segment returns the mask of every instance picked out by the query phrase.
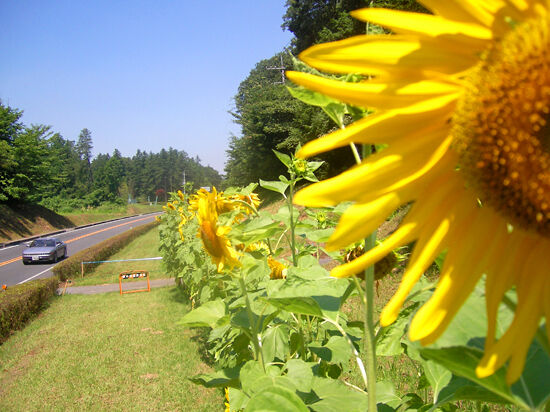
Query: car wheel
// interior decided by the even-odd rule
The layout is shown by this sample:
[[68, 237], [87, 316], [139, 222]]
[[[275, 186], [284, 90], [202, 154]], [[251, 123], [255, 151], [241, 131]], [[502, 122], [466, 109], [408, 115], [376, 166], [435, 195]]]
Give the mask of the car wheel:
[[58, 261], [58, 259], [57, 250], [54, 255], [54, 258], [53, 263], [57, 263]]
[[67, 248], [64, 249], [63, 259], [66, 259], [67, 257]]
[[26, 265], [30, 264], [28, 263], [30, 262], [28, 262], [24, 260], [23, 259], [23, 264]]

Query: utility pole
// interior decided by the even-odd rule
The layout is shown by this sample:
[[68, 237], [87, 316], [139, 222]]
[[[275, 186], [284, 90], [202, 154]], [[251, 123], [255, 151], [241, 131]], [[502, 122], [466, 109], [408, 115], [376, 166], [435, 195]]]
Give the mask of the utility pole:
[[268, 67], [265, 69], [272, 70], [280, 70], [281, 74], [281, 77], [282, 81], [280, 82], [276, 82], [273, 84], [285, 84], [285, 71], [286, 67], [283, 64], [283, 58], [281, 54], [280, 56], [280, 67]]

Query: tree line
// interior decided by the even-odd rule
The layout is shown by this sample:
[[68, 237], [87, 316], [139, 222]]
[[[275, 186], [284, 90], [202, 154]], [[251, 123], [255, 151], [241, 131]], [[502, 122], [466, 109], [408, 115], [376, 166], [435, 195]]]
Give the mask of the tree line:
[[168, 192], [182, 189], [184, 171], [188, 190], [196, 189], [202, 186], [221, 186], [222, 176], [212, 167], [201, 165], [200, 158], [190, 158], [185, 151], [171, 148], [155, 153], [138, 150], [133, 157], [124, 157], [117, 148], [112, 154], [99, 154], [92, 159], [93, 140], [91, 131], [86, 128], [82, 129], [76, 141], [63, 138], [59, 133], [53, 132], [49, 126], [39, 125], [25, 126], [21, 120], [23, 111], [3, 104], [0, 100], [0, 203], [19, 202], [39, 203], [56, 210], [63, 208], [93, 207], [105, 202], [150, 201], [157, 199], [164, 201]]
[[[350, 11], [370, 6], [421, 12], [427, 11], [414, 0], [375, 0], [371, 1], [359, 0], [286, 0], [286, 12], [283, 18], [282, 28], [291, 32], [294, 36], [290, 46], [273, 56], [257, 63], [246, 79], [242, 81], [234, 98], [235, 108], [232, 114], [236, 123], [240, 125], [241, 135], [230, 137], [225, 170], [228, 185], [245, 185], [258, 179], [275, 180], [287, 170], [272, 153], [274, 149], [288, 154], [293, 153], [297, 147], [332, 131], [337, 127], [320, 108], [308, 105], [292, 97], [286, 88], [293, 86], [288, 82], [281, 83], [281, 74], [272, 68], [281, 66], [289, 70], [297, 69], [294, 57], [312, 45], [346, 38], [366, 33], [367, 25], [351, 17]], [[323, 168], [317, 172], [319, 177], [324, 178], [336, 175], [349, 168], [355, 161], [350, 148], [342, 148], [320, 156], [319, 160], [325, 161]], [[369, 24], [368, 29], [370, 33], [383, 32], [382, 28]]]

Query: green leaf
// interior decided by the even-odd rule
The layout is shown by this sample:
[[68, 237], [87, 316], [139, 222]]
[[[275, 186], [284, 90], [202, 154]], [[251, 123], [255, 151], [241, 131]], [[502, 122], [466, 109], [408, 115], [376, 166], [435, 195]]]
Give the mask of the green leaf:
[[[306, 314], [315, 316], [319, 316], [319, 310], [322, 311], [322, 316], [329, 319], [337, 319], [341, 304], [341, 300], [348, 286], [348, 281], [344, 279], [338, 279], [330, 277], [320, 278], [312, 280], [289, 275], [286, 281], [279, 289], [271, 292], [268, 288], [268, 300], [276, 306], [291, 312]], [[289, 305], [287, 308], [281, 306], [283, 303]]]
[[265, 388], [275, 385], [282, 386], [287, 388], [294, 392], [296, 388], [292, 381], [288, 377], [280, 375], [281, 369], [272, 365], [266, 365], [264, 370], [258, 361], [250, 360], [241, 368], [240, 375], [242, 389], [248, 396], [252, 396]]
[[398, 407], [402, 402], [401, 398], [397, 394], [393, 383], [389, 381], [377, 381], [376, 384], [376, 399], [377, 403], [389, 406], [394, 409]]
[[179, 324], [188, 327], [215, 327], [217, 322], [226, 315], [226, 306], [222, 299], [217, 299], [205, 303], [199, 307], [184, 315]]
[[274, 385], [270, 387], [265, 388], [251, 397], [245, 409], [246, 412], [258, 411], [289, 412], [307, 412], [309, 411], [307, 407], [299, 397], [292, 391], [284, 387]]
[[196, 384], [204, 386], [208, 388], [219, 387], [237, 386], [239, 381], [239, 375], [240, 367], [224, 369], [212, 373], [206, 374], [202, 374], [189, 378], [189, 380]]
[[492, 375], [485, 378], [481, 378], [477, 377], [475, 370], [484, 353], [479, 349], [461, 346], [436, 349], [432, 348], [420, 348], [419, 351], [423, 357], [434, 361], [442, 365], [458, 376], [463, 377], [481, 386], [512, 403], [524, 408], [529, 408], [521, 399], [513, 395], [505, 380], [505, 372], [502, 368]]
[[270, 190], [281, 194], [284, 196], [286, 191], [289, 186], [289, 184], [283, 182], [277, 181], [265, 181], [261, 179], [260, 180], [260, 186], [268, 190]]
[[316, 400], [308, 404], [309, 408], [316, 412], [326, 412], [341, 411], [354, 412], [365, 411], [367, 408], [367, 403], [368, 399], [366, 393], [357, 391], [351, 388], [346, 386], [338, 380], [327, 379], [318, 377], [313, 377], [312, 390], [317, 396]]
[[311, 297], [289, 297], [285, 298], [269, 298], [268, 301], [273, 305], [279, 308], [292, 313], [322, 317], [323, 313], [316, 300]]
[[272, 362], [277, 358], [284, 361], [289, 357], [289, 346], [288, 325], [279, 325], [267, 328], [262, 337], [262, 349], [265, 362]]
[[301, 87], [296, 88], [286, 87], [292, 96], [309, 105], [321, 107], [325, 112], [339, 127], [343, 127], [343, 119], [346, 112], [346, 105], [320, 93], [309, 90]]
[[272, 149], [272, 150], [278, 159], [288, 168], [290, 168], [292, 164], [292, 160], [291, 157], [285, 154], [284, 154]]
[[376, 354], [382, 356], [395, 356], [401, 354], [404, 350], [401, 342], [409, 322], [409, 317], [417, 308], [419, 304], [414, 304], [401, 311], [396, 321], [389, 326], [381, 328], [376, 337]]
[[550, 357], [535, 339], [531, 346], [527, 355], [525, 368], [523, 373], [519, 380], [512, 385], [512, 392], [519, 395], [528, 402], [533, 409], [542, 410], [542, 407], [550, 401], [550, 379], [548, 379], [550, 368]]
[[439, 394], [444, 387], [446, 387], [451, 380], [452, 376], [451, 372], [443, 366], [432, 361], [423, 361], [423, 368], [427, 379], [431, 386], [433, 391], [434, 403], [437, 403]]
[[229, 399], [230, 407], [232, 411], [238, 411], [243, 410], [247, 403], [250, 398], [240, 390], [229, 386]]
[[319, 180], [315, 175], [313, 172], [309, 171], [304, 175], [302, 177], [305, 179], [311, 182], [319, 182]]
[[317, 364], [313, 362], [308, 363], [300, 359], [292, 359], [287, 362], [285, 366], [287, 370], [287, 376], [296, 386], [297, 390], [304, 393], [307, 393], [311, 391], [312, 384], [313, 378], [313, 372], [312, 367]]
[[345, 338], [341, 336], [332, 336], [326, 344], [321, 346], [319, 345], [309, 345], [310, 350], [322, 359], [328, 362], [337, 364], [346, 365], [349, 361], [352, 354], [352, 350], [349, 344]]
[[453, 376], [451, 380], [440, 392], [436, 403], [433, 408], [438, 407], [447, 403], [462, 400], [481, 401], [493, 403], [509, 403], [509, 401], [478, 385], [464, 378], [455, 376]]
[[331, 228], [306, 231], [305, 233], [307, 238], [312, 241], [322, 243], [326, 242], [333, 233], [335, 229], [336, 228], [332, 227]]
[[313, 172], [315, 171], [325, 163], [324, 161], [308, 161], [307, 163], [307, 167], [309, 171]]

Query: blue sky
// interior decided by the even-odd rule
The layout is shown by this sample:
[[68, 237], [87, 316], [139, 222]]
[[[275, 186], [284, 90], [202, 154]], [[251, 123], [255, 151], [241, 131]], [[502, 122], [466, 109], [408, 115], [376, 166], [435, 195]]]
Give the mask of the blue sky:
[[0, 40], [0, 98], [4, 104], [25, 111], [22, 121], [26, 124], [49, 124], [66, 139], [77, 140], [80, 129], [87, 128], [92, 132], [93, 154], [110, 153], [117, 147], [125, 157], [134, 155], [137, 149], [156, 152], [169, 147], [186, 151], [190, 157], [199, 156], [203, 165], [210, 165], [222, 173], [230, 134], [239, 135], [240, 130], [227, 112], [233, 108], [233, 98], [239, 85], [259, 61], [272, 56], [290, 44], [292, 34], [281, 29], [285, 0], [214, 0], [210, 1], [174, 0], [143, 1], [101, 0], [88, 1], [68, 0], [0, 0]]

